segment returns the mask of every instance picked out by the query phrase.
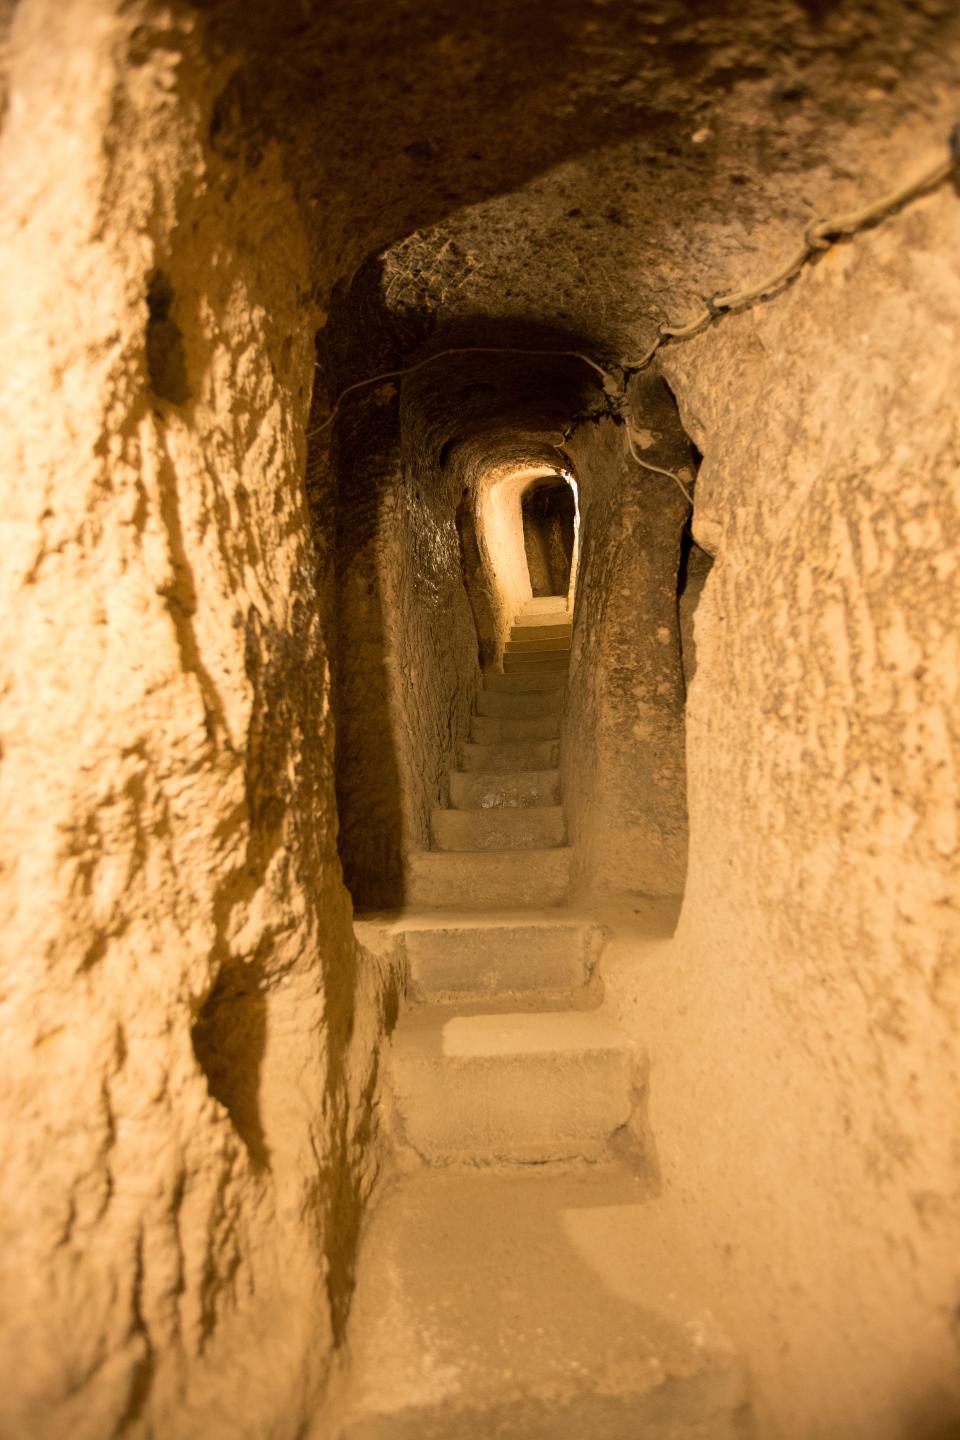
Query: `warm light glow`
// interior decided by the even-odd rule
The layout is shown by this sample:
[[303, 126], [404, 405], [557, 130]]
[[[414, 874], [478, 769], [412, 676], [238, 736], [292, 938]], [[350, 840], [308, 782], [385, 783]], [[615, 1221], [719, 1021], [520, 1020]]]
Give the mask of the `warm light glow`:
[[524, 542], [522, 515], [522, 497], [534, 481], [552, 479], [562, 480], [571, 486], [575, 503], [574, 540], [566, 608], [573, 608], [579, 546], [579, 493], [576, 479], [567, 471], [542, 465], [491, 469], [480, 480], [477, 505], [477, 537], [487, 577], [501, 644], [505, 642], [514, 618], [533, 596]]

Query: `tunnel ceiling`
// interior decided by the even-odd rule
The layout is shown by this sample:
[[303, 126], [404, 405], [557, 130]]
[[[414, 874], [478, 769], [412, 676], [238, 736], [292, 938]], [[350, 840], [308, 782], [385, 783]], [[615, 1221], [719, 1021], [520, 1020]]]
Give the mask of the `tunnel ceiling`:
[[889, 188], [948, 130], [957, 108], [956, 50], [960, 20], [954, 0], [915, 4], [756, 0], [710, 4], [499, 0], [472, 8], [427, 0], [389, 0], [379, 4], [309, 0], [262, 8], [241, 0], [202, 3], [210, 49], [226, 77], [211, 118], [211, 135], [223, 152], [256, 158], [271, 140], [279, 143], [309, 229], [316, 270], [316, 301], [328, 326], [320, 357], [330, 389], [401, 361], [427, 343], [535, 343], [538, 336], [568, 332], [614, 360], [643, 350], [660, 320], [689, 314], [701, 293], [752, 277], [789, 248], [810, 218]]

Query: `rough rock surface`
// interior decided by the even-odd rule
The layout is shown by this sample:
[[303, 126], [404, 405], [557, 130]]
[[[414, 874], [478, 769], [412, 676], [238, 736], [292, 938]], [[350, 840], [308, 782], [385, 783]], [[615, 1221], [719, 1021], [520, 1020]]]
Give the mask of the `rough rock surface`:
[[377, 1167], [369, 1111], [386, 980], [355, 946], [336, 859], [326, 580], [313, 545], [302, 483], [313, 355], [307, 244], [275, 150], [239, 165], [208, 139], [218, 76], [198, 52], [190, 20], [87, 3], [23, 5], [11, 40], [12, 90], [3, 132], [4, 270], [4, 455], [2, 811], [3, 1036], [3, 1374], [0, 1433], [12, 1437], [192, 1436], [294, 1434], [324, 1375], [330, 1340], [344, 1319], [360, 1202]]
[[672, 354], [667, 368], [689, 430], [704, 453], [696, 505], [717, 556], [696, 615], [698, 668], [688, 701], [691, 867], [676, 942], [646, 957], [634, 936], [605, 969], [609, 989], [651, 1042], [651, 1117], [663, 1178], [685, 1220], [684, 1243], [701, 1248], [751, 1354], [769, 1435], [901, 1437], [952, 1433], [960, 1422], [956, 1363], [958, 1003], [956, 711], [960, 441], [954, 397], [960, 380], [960, 278], [948, 259], [960, 245], [960, 208], [946, 191], [824, 261], [778, 302]]
[[[642, 469], [627, 450], [627, 426], [605, 423], [584, 427], [571, 444], [582, 498], [584, 543], [578, 579], [576, 638], [564, 754], [564, 779], [577, 851], [578, 888], [597, 897], [609, 892], [679, 893], [683, 888], [687, 849], [684, 753], [684, 684], [678, 597], [682, 534], [690, 509], [681, 488], [667, 476]], [[646, 462], [679, 475], [691, 486], [693, 469], [690, 444], [680, 425], [670, 393], [660, 380], [645, 374], [629, 401], [644, 422], [639, 432]]]
[[346, 879], [356, 906], [368, 910], [404, 902], [404, 855], [429, 846], [431, 808], [446, 801], [447, 778], [458, 742], [467, 738], [468, 720], [479, 678], [477, 636], [463, 581], [461, 555], [449, 478], [420, 456], [403, 453], [394, 406], [386, 416], [346, 429], [339, 442], [340, 485], [337, 509], [337, 657], [335, 695], [340, 849]]
[[[3, 1435], [295, 1438], [312, 1412], [346, 1321], [362, 1207], [377, 1172], [377, 1063], [399, 982], [388, 958], [356, 946], [336, 842], [339, 792], [349, 859], [377, 704], [393, 728], [392, 831], [375, 839], [394, 874], [436, 801], [484, 659], [503, 645], [497, 597], [485, 591], [473, 511], [490, 474], [608, 456], [609, 540], [666, 534], [683, 570], [677, 491], [665, 481], [664, 513], [638, 520], [642, 500], [600, 377], [579, 360], [457, 356], [345, 406], [336, 428], [318, 430], [344, 385], [451, 345], [578, 351], [611, 367], [646, 350], [658, 323], [782, 261], [809, 219], [868, 199], [938, 156], [955, 115], [958, 20], [951, 0], [716, 4], [493, 1], [481, 17], [441, 0], [360, 5], [20, 0], [2, 55], [8, 83], [0, 136], [3, 476], [0, 920], [3, 930]], [[857, 241], [835, 246], [780, 297], [663, 354], [663, 371], [701, 454], [693, 537], [715, 560], [695, 613], [697, 668], [686, 705], [690, 870], [676, 945], [652, 954], [628, 934], [611, 958], [610, 992], [652, 1053], [651, 1120], [680, 1236], [717, 1275], [769, 1438], [911, 1440], [956, 1422], [956, 734], [958, 199], [947, 187]], [[597, 795], [628, 810], [642, 786], [634, 691], [600, 669], [570, 711], [585, 738], [590, 694], [603, 700], [602, 733], [624, 745]], [[636, 826], [621, 829], [608, 889], [672, 888], [681, 875], [679, 732], [671, 732], [669, 862], [655, 882]], [[649, 575], [667, 573], [636, 550], [626, 586], [588, 600], [578, 643], [613, 632], [621, 655]], [[670, 623], [671, 707], [688, 679], [690, 601]], [[387, 686], [348, 669], [352, 634], [391, 661]]]

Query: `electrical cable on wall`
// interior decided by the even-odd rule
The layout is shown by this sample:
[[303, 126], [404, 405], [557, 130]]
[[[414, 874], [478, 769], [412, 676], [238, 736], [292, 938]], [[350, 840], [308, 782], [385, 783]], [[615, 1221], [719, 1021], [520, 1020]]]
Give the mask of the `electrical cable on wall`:
[[657, 339], [637, 361], [624, 360], [621, 365], [626, 374], [638, 373], [649, 365], [660, 348], [668, 342], [692, 338], [724, 315], [743, 310], [759, 301], [771, 298], [789, 284], [813, 258], [839, 240], [850, 237], [901, 209], [907, 204], [942, 185], [960, 165], [960, 122], [951, 129], [948, 144], [948, 156], [910, 181], [872, 203], [827, 219], [811, 222], [805, 229], [801, 245], [791, 258], [753, 285], [723, 294], [716, 293], [704, 298], [702, 311], [683, 324], [669, 323], [659, 325]]
[[[623, 398], [628, 379], [648, 367], [663, 346], [693, 338], [725, 315], [737, 313], [776, 296], [799, 275], [812, 259], [839, 241], [877, 223], [923, 195], [932, 192], [960, 170], [960, 122], [949, 133], [947, 156], [908, 182], [865, 206], [808, 224], [801, 243], [792, 256], [753, 285], [725, 293], [716, 292], [704, 298], [702, 310], [684, 323], [661, 323], [653, 344], [637, 359], [620, 361], [619, 377], [582, 351], [491, 346], [461, 347], [441, 350], [418, 362], [352, 383], [341, 392], [326, 420], [306, 433], [310, 440], [332, 427], [345, 400], [353, 394], [417, 373], [441, 359], [468, 354], [491, 354], [575, 358], [592, 369], [601, 378], [605, 392], [612, 398]], [[677, 474], [642, 460], [627, 427], [629, 453], [642, 468], [673, 479], [692, 507], [693, 499]]]

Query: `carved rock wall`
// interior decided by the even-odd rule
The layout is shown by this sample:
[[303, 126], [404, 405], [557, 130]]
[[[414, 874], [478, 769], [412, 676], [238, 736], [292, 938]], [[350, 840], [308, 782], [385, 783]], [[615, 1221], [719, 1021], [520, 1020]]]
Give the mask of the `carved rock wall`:
[[311, 396], [313, 357], [307, 246], [276, 152], [224, 154], [213, 99], [227, 77], [199, 53], [192, 20], [97, 0], [26, 0], [12, 29], [10, 98], [2, 135], [3, 238], [3, 378], [2, 717], [0, 915], [4, 934], [2, 1200], [4, 1386], [0, 1395], [0, 1433], [21, 1437], [134, 1435], [293, 1436], [314, 1403], [348, 1299], [359, 1206], [377, 1168], [370, 1099], [392, 980], [355, 946], [336, 854], [327, 609], [332, 595], [303, 497], [304, 425]]
[[955, 397], [960, 379], [960, 281], [949, 259], [960, 243], [957, 198], [945, 189], [879, 230], [833, 251], [780, 299], [669, 353], [667, 367], [686, 425], [703, 452], [696, 527], [717, 553], [695, 617], [698, 666], [687, 709], [691, 868], [675, 943], [650, 949], [636, 940], [610, 958], [611, 991], [651, 1046], [651, 1116], [665, 1189], [681, 1217], [682, 1239], [713, 1273], [755, 1374], [765, 1435], [884, 1440], [950, 1432], [960, 1420], [955, 1313], [960, 1212], [956, 1183], [960, 952], [957, 943], [957, 547], [960, 540], [960, 444]]

